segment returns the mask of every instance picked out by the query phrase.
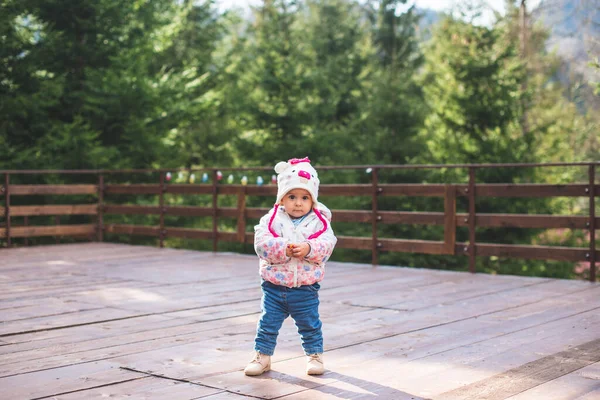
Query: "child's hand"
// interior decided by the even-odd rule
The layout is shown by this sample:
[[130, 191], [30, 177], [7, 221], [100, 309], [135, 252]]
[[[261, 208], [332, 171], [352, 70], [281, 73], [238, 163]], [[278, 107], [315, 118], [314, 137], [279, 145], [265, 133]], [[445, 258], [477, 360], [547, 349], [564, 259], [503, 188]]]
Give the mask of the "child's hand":
[[288, 257], [292, 257], [293, 255], [293, 250], [295, 245], [290, 243], [291, 244], [287, 244], [286, 249], [286, 256]]
[[291, 248], [293, 257], [302, 258], [303, 258], [308, 254], [310, 250], [310, 245], [306, 242], [305, 242], [297, 244], [293, 244]]

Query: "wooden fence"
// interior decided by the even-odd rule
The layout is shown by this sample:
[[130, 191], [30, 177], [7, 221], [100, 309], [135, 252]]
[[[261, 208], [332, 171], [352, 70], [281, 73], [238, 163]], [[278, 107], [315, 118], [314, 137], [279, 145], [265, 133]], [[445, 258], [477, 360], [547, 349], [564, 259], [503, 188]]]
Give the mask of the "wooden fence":
[[[379, 251], [407, 252], [469, 256], [469, 271], [475, 272], [475, 257], [509, 257], [527, 259], [555, 260], [590, 263], [590, 281], [596, 281], [596, 261], [599, 255], [595, 243], [595, 231], [600, 225], [600, 219], [595, 216], [595, 199], [600, 193], [600, 185], [595, 184], [595, 169], [600, 163], [557, 163], [545, 164], [402, 165], [342, 166], [320, 166], [318, 170], [370, 170], [372, 181], [368, 184], [321, 184], [319, 196], [371, 196], [372, 210], [333, 210], [334, 222], [352, 222], [372, 225], [371, 237], [339, 236], [338, 248], [372, 250], [372, 264], [377, 264]], [[269, 209], [246, 207], [247, 196], [276, 196], [276, 186], [222, 184], [218, 177], [224, 171], [268, 171], [272, 168], [228, 168], [195, 170], [210, 174], [212, 184], [182, 184], [167, 182], [167, 170], [22, 170], [0, 170], [5, 182], [0, 188], [0, 196], [4, 196], [4, 207], [0, 207], [0, 215], [4, 215], [4, 223], [0, 229], [0, 238], [4, 238], [7, 246], [12, 246], [12, 238], [28, 238], [42, 236], [89, 236], [102, 242], [104, 233], [151, 236], [157, 238], [161, 248], [166, 238], [210, 239], [215, 252], [220, 241], [246, 243], [253, 242], [253, 233], [246, 231], [246, 220], [261, 218]], [[476, 199], [483, 197], [584, 197], [589, 199], [589, 212], [587, 216], [476, 213]], [[589, 232], [589, 247], [540, 246], [481, 243], [476, 241], [476, 227], [553, 228], [581, 229]], [[476, 182], [477, 169], [494, 168], [587, 167], [588, 182], [565, 184], [493, 184]], [[378, 179], [380, 171], [392, 169], [420, 169], [425, 168], [468, 168], [470, 180], [465, 184], [381, 184]], [[439, 212], [416, 212], [382, 211], [378, 209], [378, 198], [384, 196], [415, 196], [440, 197], [444, 199], [444, 210]], [[443, 241], [379, 238], [377, 226], [382, 224], [409, 224], [440, 225], [444, 227]], [[43, 185], [11, 184], [11, 175], [64, 174], [95, 175], [97, 180], [95, 184]], [[97, 200], [95, 204], [11, 206], [11, 197], [32, 195], [93, 195]], [[95, 216], [95, 223], [74, 225], [28, 226], [28, 216], [60, 216], [85, 215]], [[212, 230], [205, 230], [166, 226], [164, 216], [212, 217]], [[159, 215], [159, 224], [155, 226], [116, 224], [103, 224], [106, 214], [134, 215]], [[165, 194], [190, 195], [212, 195], [212, 207], [176, 206], [165, 206]], [[117, 194], [146, 195], [158, 195], [158, 206], [105, 204], [105, 197]], [[107, 177], [122, 174], [155, 173], [161, 176], [157, 184], [115, 184], [107, 182]], [[218, 231], [218, 218], [237, 218], [237, 228], [235, 232]], [[218, 207], [219, 195], [237, 195], [237, 207]], [[468, 227], [469, 239], [465, 244], [456, 242], [456, 227]], [[468, 199], [468, 213], [456, 213], [456, 199], [462, 196]], [[25, 217], [23, 226], [11, 226], [12, 217]]]

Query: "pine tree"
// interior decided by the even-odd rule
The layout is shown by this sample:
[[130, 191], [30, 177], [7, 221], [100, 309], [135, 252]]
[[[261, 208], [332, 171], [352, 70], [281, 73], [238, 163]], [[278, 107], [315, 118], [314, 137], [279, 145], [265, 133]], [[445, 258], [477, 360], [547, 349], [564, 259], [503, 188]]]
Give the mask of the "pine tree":
[[406, 0], [380, 0], [371, 18], [374, 22], [372, 32], [375, 55], [373, 68], [372, 87], [368, 103], [365, 105], [370, 115], [369, 128], [371, 135], [369, 151], [371, 162], [397, 164], [409, 163], [422, 147], [417, 135], [423, 122], [425, 110], [422, 91], [415, 81], [416, 74], [422, 63], [422, 56], [416, 33], [419, 17], [414, 6], [401, 13], [398, 9], [406, 4]]
[[149, 67], [154, 51], [154, 38], [160, 28], [166, 24], [173, 9], [173, 2], [166, 0], [149, 2], [78, 0], [67, 2], [51, 0], [23, 0], [18, 2], [8, 2], [5, 6], [10, 11], [2, 16], [7, 19], [7, 30], [20, 40], [13, 50], [19, 51], [18, 55], [3, 54], [2, 64], [10, 66], [6, 68], [8, 92], [3, 92], [3, 118], [7, 121], [0, 132], [11, 151], [2, 155], [3, 164], [11, 168], [41, 168], [138, 167], [152, 166], [161, 154], [160, 94], [160, 76], [151, 73]]

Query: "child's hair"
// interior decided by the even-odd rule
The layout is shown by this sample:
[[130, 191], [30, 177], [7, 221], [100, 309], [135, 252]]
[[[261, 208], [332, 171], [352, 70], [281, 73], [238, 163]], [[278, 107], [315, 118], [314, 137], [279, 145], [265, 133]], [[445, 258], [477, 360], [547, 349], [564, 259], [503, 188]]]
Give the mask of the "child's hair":
[[291, 190], [296, 189], [304, 189], [310, 193], [314, 206], [316, 206], [318, 199], [319, 180], [317, 171], [312, 166], [308, 157], [301, 159], [291, 159], [286, 162], [282, 161], [275, 166], [275, 170], [278, 174], [277, 178], [278, 186], [278, 190], [276, 204], [279, 204], [284, 196]]

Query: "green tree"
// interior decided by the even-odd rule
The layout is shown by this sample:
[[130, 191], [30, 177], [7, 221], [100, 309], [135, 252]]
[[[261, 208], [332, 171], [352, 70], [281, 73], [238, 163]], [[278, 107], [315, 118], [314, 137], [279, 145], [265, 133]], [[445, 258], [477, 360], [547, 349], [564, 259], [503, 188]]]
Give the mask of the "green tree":
[[308, 124], [311, 119], [310, 110], [302, 93], [309, 79], [308, 58], [308, 44], [300, 36], [296, 28], [300, 5], [296, 1], [286, 0], [265, 0], [262, 5], [254, 10], [254, 23], [249, 28], [242, 52], [242, 59], [238, 64], [235, 73], [238, 77], [235, 98], [239, 112], [234, 117], [241, 131], [236, 146], [242, 160], [247, 160], [248, 164], [268, 165], [278, 160], [294, 157], [303, 151], [303, 125]]
[[[517, 163], [536, 162], [532, 129], [523, 129], [524, 110], [531, 98], [531, 89], [524, 89], [527, 68], [519, 54], [518, 42], [509, 40], [505, 26], [499, 25], [490, 28], [474, 25], [457, 18], [446, 17], [434, 30], [432, 38], [425, 51], [425, 66], [422, 78], [426, 101], [431, 110], [425, 121], [421, 134], [427, 145], [427, 151], [419, 159], [437, 164], [456, 163]], [[479, 198], [476, 207], [478, 213], [543, 213], [548, 211], [547, 202], [496, 198]], [[530, 181], [536, 172], [530, 169], [495, 168], [491, 169], [479, 169], [476, 176], [477, 182], [494, 183], [513, 183]], [[523, 229], [499, 228], [495, 229], [478, 229], [477, 239], [484, 242], [528, 243], [537, 232]], [[520, 264], [500, 263], [494, 259], [478, 259], [479, 268], [489, 271], [506, 271], [512, 268], [520, 268]], [[451, 182], [466, 182], [466, 170], [441, 171], [442, 176], [430, 178]]]
[[2, 122], [0, 134], [11, 150], [1, 156], [2, 164], [8, 168], [28, 168], [145, 167], [153, 165], [162, 155], [161, 132], [166, 128], [161, 107], [161, 85], [164, 75], [152, 73], [149, 67], [154, 55], [156, 39], [174, 11], [174, 3], [168, 0], [148, 2], [140, 1], [77, 0], [69, 2], [46, 0], [25, 0], [3, 2], [3, 16], [10, 46], [2, 54]]
[[408, 163], [423, 147], [417, 135], [423, 123], [425, 112], [423, 93], [415, 79], [423, 60], [415, 31], [420, 17], [413, 6], [404, 12], [399, 11], [399, 7], [405, 7], [407, 0], [379, 0], [375, 9], [371, 12], [373, 49], [375, 53], [373, 59], [370, 96], [365, 106], [369, 114], [368, 126], [370, 162], [396, 164]]
[[162, 74], [165, 78], [163, 97], [163, 106], [166, 114], [165, 119], [170, 122], [164, 135], [165, 151], [169, 154], [169, 158], [163, 158], [163, 165], [182, 166], [188, 167], [199, 166], [230, 165], [233, 161], [230, 143], [232, 137], [236, 132], [229, 122], [232, 118], [231, 105], [233, 99], [226, 99], [228, 87], [235, 78], [228, 72], [239, 48], [231, 43], [226, 34], [228, 30], [235, 31], [239, 23], [239, 17], [231, 13], [222, 14], [218, 12], [212, 0], [201, 3], [195, 1], [185, 0], [179, 7], [172, 22], [165, 28], [164, 48], [153, 61], [153, 68], [156, 74]]
[[422, 134], [427, 143], [428, 154], [425, 158], [438, 163], [533, 162], [531, 151], [531, 137], [520, 129], [520, 120], [523, 113], [522, 100], [525, 94], [520, 90], [526, 71], [519, 59], [515, 45], [503, 40], [502, 31], [473, 25], [447, 16], [434, 31], [432, 39], [425, 52], [426, 63], [422, 81], [426, 99], [431, 111], [426, 120]]

